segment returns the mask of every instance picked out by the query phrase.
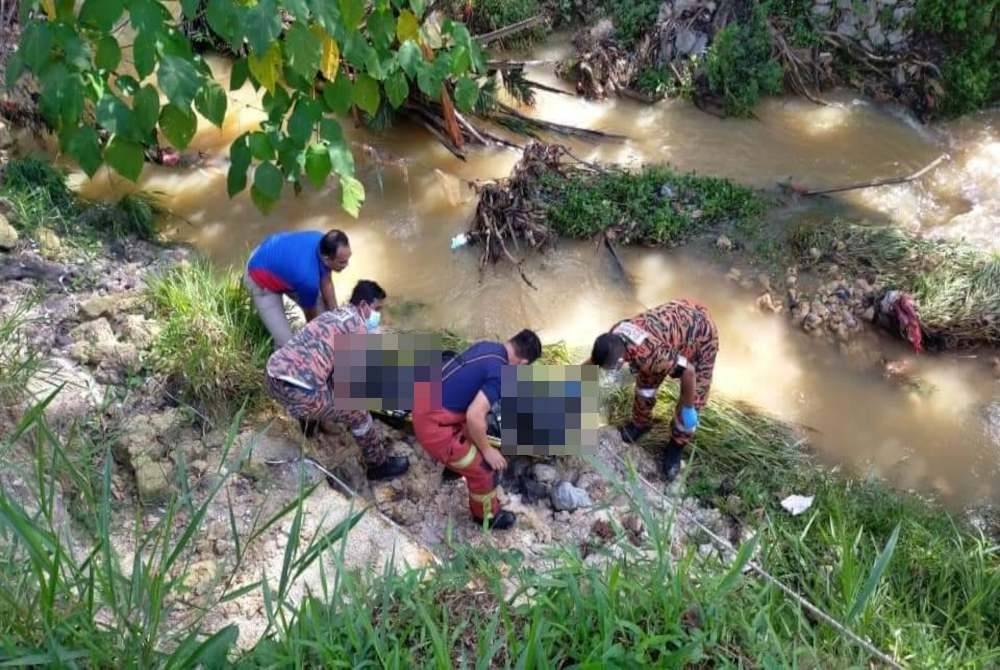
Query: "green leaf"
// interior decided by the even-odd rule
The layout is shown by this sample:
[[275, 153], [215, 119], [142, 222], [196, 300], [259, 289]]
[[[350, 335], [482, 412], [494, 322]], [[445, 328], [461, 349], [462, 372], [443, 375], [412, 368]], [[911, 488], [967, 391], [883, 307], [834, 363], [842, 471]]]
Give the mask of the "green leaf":
[[78, 71], [86, 71], [92, 67], [92, 54], [89, 44], [84, 41], [72, 25], [60, 23], [53, 26], [53, 48], [55, 52], [62, 51], [62, 61]]
[[359, 32], [355, 32], [349, 35], [343, 46], [343, 56], [350, 64], [359, 69], [365, 69], [371, 53], [373, 49]]
[[253, 53], [262, 54], [268, 50], [271, 44], [279, 38], [282, 27], [280, 14], [274, 0], [260, 0], [257, 4], [244, 14], [242, 26], [243, 33], [246, 37]]
[[112, 30], [115, 24], [121, 16], [124, 10], [124, 6], [121, 0], [84, 0], [79, 13], [79, 22], [86, 26], [107, 32]]
[[468, 72], [471, 66], [471, 57], [468, 48], [464, 46], [458, 46], [452, 53], [452, 59], [450, 73], [455, 76], [460, 76]]
[[229, 87], [230, 92], [240, 89], [249, 77], [249, 67], [246, 59], [242, 58], [235, 61], [231, 67]]
[[65, 144], [65, 148], [68, 154], [74, 158], [81, 168], [89, 177], [93, 177], [103, 161], [97, 134], [95, 130], [88, 126], [81, 126], [73, 131]]
[[381, 98], [379, 90], [378, 84], [374, 79], [363, 73], [358, 75], [354, 83], [354, 88], [352, 97], [353, 103], [370, 115], [374, 115], [377, 112]]
[[422, 16], [424, 12], [426, 4], [425, 0], [410, 0], [410, 6], [415, 14], [418, 18]]
[[253, 185], [251, 191], [251, 195], [254, 201], [258, 206], [265, 205], [265, 209], [277, 201], [281, 193], [284, 179], [280, 170], [272, 163], [268, 161], [262, 163], [255, 168]]
[[342, 28], [340, 20], [340, 13], [338, 5], [331, 0], [307, 0], [312, 15], [320, 26], [331, 36], [336, 36], [338, 32]]
[[[281, 141], [278, 147], [278, 163], [285, 175], [293, 177], [297, 180], [299, 175], [304, 167], [304, 163], [305, 155], [303, 146], [290, 137], [286, 136]], [[298, 193], [300, 186], [296, 184], [296, 193]]]
[[227, 176], [227, 194], [232, 197], [246, 188], [247, 179], [246, 174], [252, 159], [248, 140], [248, 136], [245, 132], [231, 144], [230, 151], [230, 165]]
[[413, 12], [405, 9], [399, 12], [398, 20], [396, 28], [396, 36], [401, 44], [409, 40], [415, 41], [419, 39], [419, 22]]
[[235, 624], [230, 624], [209, 637], [188, 657], [181, 657], [177, 667], [223, 668], [227, 666], [227, 656], [238, 638], [239, 630]]
[[210, 28], [221, 37], [236, 51], [241, 46], [243, 35], [242, 30], [242, 18], [237, 9], [238, 5], [230, 0], [209, 0], [205, 12], [205, 18]]
[[386, 80], [384, 85], [386, 96], [393, 108], [398, 109], [402, 103], [406, 100], [409, 94], [409, 87], [405, 75], [400, 71], [396, 71]]
[[133, 97], [132, 105], [135, 121], [138, 126], [143, 133], [149, 133], [154, 130], [158, 121], [160, 112], [160, 101], [159, 94], [154, 86], [147, 84], [140, 89]]
[[32, 21], [25, 28], [21, 37], [18, 53], [22, 55], [23, 62], [36, 75], [40, 74], [52, 55], [53, 35], [47, 22]]
[[478, 44], [474, 42], [468, 48], [471, 55], [471, 67], [474, 72], [478, 73], [482, 73], [486, 72], [486, 62], [482, 50]]
[[97, 43], [95, 55], [95, 65], [100, 69], [111, 71], [115, 70], [121, 60], [121, 51], [117, 41], [112, 36], [103, 36]]
[[304, 146], [311, 136], [316, 123], [318, 123], [322, 115], [322, 109], [316, 101], [308, 99], [300, 99], [296, 104], [287, 124], [287, 134], [301, 146]]
[[353, 93], [353, 83], [349, 80], [347, 76], [341, 75], [333, 82], [326, 85], [323, 90], [323, 100], [328, 109], [337, 115], [344, 116], [350, 111], [352, 105]]
[[471, 112], [479, 96], [480, 91], [478, 86], [471, 78], [463, 77], [457, 83], [455, 89], [455, 103], [461, 112]]
[[201, 88], [195, 98], [194, 104], [197, 111], [205, 118], [216, 126], [221, 128], [225, 119], [228, 99], [226, 93], [220, 85], [212, 80], [208, 80]]
[[330, 173], [332, 168], [332, 164], [328, 148], [325, 143], [314, 143], [308, 148], [305, 158], [305, 173], [314, 186], [318, 188], [322, 187]]
[[384, 80], [389, 73], [392, 62], [392, 53], [387, 53], [383, 56], [377, 49], [370, 49], [366, 58], [365, 65], [366, 72], [373, 78], [379, 81]]
[[341, 138], [340, 140], [329, 144], [329, 152], [333, 171], [340, 177], [352, 177], [355, 172], [354, 158], [347, 143]]
[[21, 53], [17, 51], [9, 56], [6, 68], [5, 77], [5, 83], [7, 88], [13, 88], [25, 72], [25, 64]]
[[427, 97], [436, 100], [440, 97], [443, 80], [430, 64], [422, 64], [418, 71], [417, 78], [419, 88]]
[[189, 110], [170, 103], [163, 107], [160, 116], [159, 123], [160, 129], [173, 146], [178, 149], [186, 148], [195, 134], [197, 127], [197, 120], [195, 115]]
[[248, 137], [249, 150], [253, 158], [262, 161], [270, 160], [274, 158], [274, 148], [267, 133], [259, 132], [252, 132]]
[[344, 141], [343, 131], [341, 126], [336, 120], [329, 118], [323, 118], [320, 123], [320, 137], [329, 144], [340, 143]]
[[126, 96], [133, 96], [140, 90], [140, 83], [134, 78], [127, 75], [122, 75], [116, 79], [115, 84], [122, 94]]
[[351, 216], [356, 218], [360, 212], [360, 208], [365, 198], [365, 193], [363, 184], [354, 177], [350, 176], [340, 175], [341, 197], [341, 204], [343, 209], [348, 212]]
[[69, 72], [63, 64], [57, 63], [49, 68], [41, 78], [42, 92], [39, 108], [45, 118], [57, 126], [73, 126], [77, 125], [83, 110], [84, 94], [82, 82], [79, 74]]
[[282, 0], [282, 7], [289, 12], [299, 21], [303, 23], [308, 23], [310, 16], [310, 10], [307, 0]]
[[172, 21], [172, 17], [165, 7], [157, 0], [129, 0], [129, 12], [131, 24], [137, 31], [146, 33], [151, 36], [163, 31], [166, 23]]
[[202, 79], [191, 62], [175, 56], [165, 56], [161, 59], [158, 71], [158, 81], [160, 88], [171, 103], [180, 108], [185, 108], [189, 107], [197, 94], [202, 83]]
[[95, 109], [95, 117], [98, 124], [113, 135], [128, 135], [132, 129], [137, 123], [132, 110], [119, 98], [110, 93], [106, 93], [98, 102]]
[[181, 0], [181, 6], [183, 15], [185, 18], [192, 19], [196, 18], [198, 13], [200, 3], [199, 0]]
[[857, 616], [862, 612], [874, 593], [893, 555], [900, 533], [900, 525], [897, 524], [885, 546], [876, 559], [872, 569], [862, 588], [857, 594], [845, 620], [845, 625], [850, 625]]
[[157, 58], [155, 37], [150, 33], [138, 32], [133, 43], [133, 62], [137, 73], [140, 79], [144, 79], [152, 74], [155, 68]]
[[402, 69], [412, 79], [416, 77], [420, 65], [423, 61], [423, 55], [418, 45], [412, 41], [407, 41], [401, 45], [397, 53], [397, 58]]
[[142, 146], [138, 143], [118, 136], [113, 138], [106, 148], [105, 153], [105, 159], [110, 166], [121, 175], [132, 182], [136, 182], [141, 174], [144, 158]]
[[391, 12], [385, 11], [376, 11], [369, 14], [366, 24], [368, 34], [376, 48], [386, 49], [391, 45], [394, 40], [396, 30], [396, 22]]
[[282, 87], [277, 87], [273, 95], [269, 93], [265, 95], [262, 101], [265, 110], [269, 116], [269, 121], [274, 124], [280, 124], [290, 108], [292, 103], [291, 99], [287, 91]]
[[345, 28], [350, 31], [356, 30], [364, 16], [365, 9], [363, 0], [339, 0], [340, 16]]
[[288, 66], [303, 77], [310, 80], [314, 77], [319, 69], [322, 46], [316, 35], [301, 23], [295, 23], [288, 31], [285, 36], [285, 53]]

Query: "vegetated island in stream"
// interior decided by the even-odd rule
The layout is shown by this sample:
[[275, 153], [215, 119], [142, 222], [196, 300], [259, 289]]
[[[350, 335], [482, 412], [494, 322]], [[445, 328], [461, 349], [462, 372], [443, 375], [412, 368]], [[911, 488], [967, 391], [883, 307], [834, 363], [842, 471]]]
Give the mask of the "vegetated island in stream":
[[[478, 661], [492, 667], [580, 664], [842, 666], [873, 663], [870, 653], [744, 569], [751, 558], [905, 667], [987, 667], [1000, 661], [1000, 576], [996, 548], [998, 529], [986, 516], [957, 517], [926, 499], [827, 472], [811, 460], [797, 429], [716, 395], [708, 406], [680, 487], [667, 495], [696, 518], [745, 545], [738, 554], [719, 552], [706, 535], [676, 543], [681, 518], [665, 513], [652, 490], [591, 475], [585, 491], [617, 500], [630, 514], [550, 516], [556, 540], [538, 563], [521, 547], [476, 540], [439, 547], [448, 560], [417, 570], [347, 570], [305, 599], [293, 598], [290, 584], [320, 558], [335, 567], [359, 515], [309, 539], [301, 531], [307, 488], [284, 493], [274, 518], [260, 512], [281, 490], [272, 471], [239, 447], [273, 412], [261, 392], [258, 373], [271, 344], [235, 274], [218, 273], [185, 251], [140, 241], [155, 234], [156, 201], [134, 196], [116, 204], [81, 203], [46, 164], [31, 160], [7, 164], [0, 186], [0, 234], [4, 277], [0, 318], [5, 468], [0, 500], [0, 651], [18, 662], [112, 665], [141, 657], [147, 665], [278, 666], [374, 662], [397, 667]], [[707, 229], [751, 250], [764, 203], [752, 192], [727, 182], [649, 168], [637, 173], [566, 163], [557, 148], [534, 145], [509, 181], [484, 189], [473, 232], [551, 243], [556, 235], [614, 237], [617, 243], [679, 244]], [[273, 527], [282, 529], [277, 542], [280, 570], [273, 581], [233, 583], [233, 572], [253, 561], [253, 545]], [[653, 479], [657, 432], [637, 448], [624, 445], [608, 430], [601, 443]], [[237, 650], [237, 611], [224, 608], [257, 597], [262, 638]], [[40, 361], [60, 361], [59, 379], [71, 381], [43, 408], [37, 380], [52, 376]], [[841, 254], [856, 247], [799, 234], [787, 248]], [[792, 517], [778, 505], [787, 494], [803, 491], [816, 495], [809, 513]], [[631, 399], [627, 389], [608, 398], [609, 419], [622, 421]], [[965, 328], [954, 331], [956, 342], [993, 340], [995, 333]], [[657, 411], [661, 423], [674, 402], [672, 385], [663, 385]], [[574, 362], [566, 347], [548, 343], [545, 361]], [[499, 242], [484, 242], [489, 258], [504, 258]], [[95, 382], [109, 394], [102, 399], [85, 395]], [[901, 278], [916, 271], [887, 258]], [[649, 215], [631, 218], [618, 199]], [[128, 530], [140, 504], [145, 523]], [[379, 509], [405, 510], [388, 497]], [[567, 464], [552, 458], [548, 465], [563, 473]], [[123, 554], [115, 537], [131, 538]], [[259, 518], [246, 530], [243, 515]], [[453, 348], [465, 339], [447, 334]]]

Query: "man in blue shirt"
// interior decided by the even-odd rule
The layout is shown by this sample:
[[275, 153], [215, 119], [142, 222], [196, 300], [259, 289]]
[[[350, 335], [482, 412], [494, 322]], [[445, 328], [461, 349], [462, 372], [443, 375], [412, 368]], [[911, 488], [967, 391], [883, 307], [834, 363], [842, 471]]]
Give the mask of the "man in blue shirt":
[[491, 529], [499, 530], [509, 528], [516, 522], [516, 516], [510, 510], [501, 510], [497, 496], [499, 474], [507, 465], [502, 453], [490, 444], [487, 434], [487, 414], [501, 396], [501, 371], [505, 365], [531, 364], [541, 356], [541, 344], [537, 334], [526, 328], [506, 342], [479, 342], [445, 363], [442, 369], [440, 385], [430, 382], [418, 382], [414, 388], [414, 406], [412, 417], [415, 435], [426, 452], [450, 470], [465, 477], [469, 491], [469, 508], [475, 522], [488, 524]]
[[254, 250], [249, 259], [244, 280], [262, 320], [272, 336], [277, 350], [292, 338], [291, 328], [283, 306], [282, 295], [289, 295], [302, 308], [307, 323], [323, 312], [338, 307], [330, 275], [331, 271], [340, 272], [347, 266], [351, 253], [349, 241], [344, 232], [334, 229], [324, 234], [320, 231], [283, 232], [269, 236]]

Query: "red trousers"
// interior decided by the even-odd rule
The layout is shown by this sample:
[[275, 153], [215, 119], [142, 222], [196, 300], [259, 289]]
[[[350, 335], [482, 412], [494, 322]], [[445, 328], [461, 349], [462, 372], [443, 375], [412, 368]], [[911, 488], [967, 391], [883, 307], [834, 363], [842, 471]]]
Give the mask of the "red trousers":
[[498, 474], [486, 463], [478, 449], [468, 439], [465, 433], [466, 414], [443, 409], [440, 405], [439, 394], [434, 394], [431, 382], [418, 382], [414, 389], [414, 408], [411, 416], [416, 438], [429, 455], [449, 469], [465, 478], [469, 492], [469, 509], [474, 517], [481, 519], [495, 515], [499, 510], [500, 505], [497, 496]]

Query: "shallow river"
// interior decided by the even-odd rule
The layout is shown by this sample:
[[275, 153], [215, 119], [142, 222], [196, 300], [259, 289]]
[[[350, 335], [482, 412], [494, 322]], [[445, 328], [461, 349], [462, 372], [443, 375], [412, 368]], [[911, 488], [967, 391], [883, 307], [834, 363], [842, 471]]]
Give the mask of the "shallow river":
[[[447, 327], [473, 335], [506, 336], [525, 326], [535, 328], [546, 342], [561, 339], [583, 347], [615, 320], [680, 295], [707, 303], [720, 325], [721, 348], [713, 391], [746, 401], [816, 429], [815, 446], [824, 459], [859, 472], [884, 475], [900, 486], [937, 492], [954, 504], [1000, 498], [1000, 434], [990, 439], [982, 408], [1000, 398], [1000, 387], [980, 360], [949, 357], [917, 360], [917, 373], [937, 390], [924, 398], [883, 382], [878, 375], [850, 371], [827, 346], [794, 331], [783, 317], [761, 315], [752, 308], [752, 297], [724, 279], [723, 270], [681, 252], [627, 250], [622, 256], [635, 284], [631, 288], [611, 279], [590, 245], [568, 244], [526, 266], [538, 290], [529, 289], [509, 267], [490, 268], [480, 277], [476, 250], [449, 251], [449, 239], [466, 228], [476, 202], [465, 180], [504, 177], [519, 156], [510, 149], [473, 150], [463, 164], [420, 129], [400, 126], [377, 138], [347, 128], [353, 141], [375, 145], [391, 159], [380, 164], [357, 157], [368, 198], [357, 221], [340, 211], [337, 187], [305, 191], [296, 199], [290, 191], [268, 217], [253, 208], [247, 193], [227, 199], [225, 161], [186, 171], [146, 166], [140, 187], [162, 193], [168, 207], [185, 221], [171, 224], [170, 235], [197, 245], [221, 265], [242, 264], [250, 247], [276, 230], [339, 227], [349, 233], [354, 251], [350, 267], [334, 279], [341, 299], [359, 278], [376, 278], [392, 296], [427, 303], [402, 326]], [[824, 108], [799, 99], [773, 99], [761, 104], [755, 120], [719, 120], [679, 101], [647, 106], [627, 101], [590, 102], [542, 91], [531, 115], [629, 136], [626, 142], [594, 145], [566, 140], [580, 158], [624, 163], [669, 162], [678, 168], [725, 176], [758, 188], [789, 178], [815, 188], [912, 173], [946, 151], [952, 159], [918, 183], [850, 192], [841, 202], [906, 228], [974, 239], [984, 246], [1000, 245], [1000, 112], [988, 112], [940, 126], [921, 127], [902, 114], [843, 93], [827, 97], [834, 104]], [[231, 140], [265, 116], [249, 88], [236, 92], [223, 130], [203, 122], [193, 147], [224, 158]], [[131, 186], [103, 172], [80, 188], [92, 197], [123, 193]], [[567, 46], [557, 40], [533, 53], [535, 59], [555, 59]], [[531, 69], [530, 78], [559, 87], [550, 65]], [[211, 61], [223, 86], [229, 79], [225, 61]], [[887, 343], [887, 355], [906, 355]]]

